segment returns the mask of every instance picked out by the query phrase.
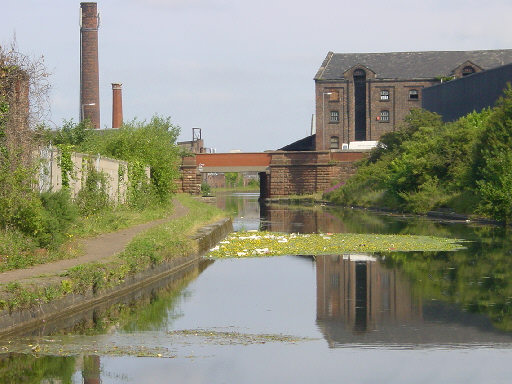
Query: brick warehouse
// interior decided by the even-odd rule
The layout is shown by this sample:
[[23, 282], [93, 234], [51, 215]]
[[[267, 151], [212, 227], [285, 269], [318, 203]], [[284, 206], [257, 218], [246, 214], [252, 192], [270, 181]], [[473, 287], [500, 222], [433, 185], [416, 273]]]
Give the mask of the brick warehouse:
[[383, 133], [396, 130], [411, 109], [421, 108], [422, 89], [450, 79], [459, 78], [489, 69], [512, 63], [512, 49], [505, 50], [401, 52], [385, 53], [328, 53], [315, 77], [316, 128], [315, 149], [320, 150], [328, 149], [335, 150], [346, 148], [343, 144], [349, 144], [355, 141], [377, 141]]

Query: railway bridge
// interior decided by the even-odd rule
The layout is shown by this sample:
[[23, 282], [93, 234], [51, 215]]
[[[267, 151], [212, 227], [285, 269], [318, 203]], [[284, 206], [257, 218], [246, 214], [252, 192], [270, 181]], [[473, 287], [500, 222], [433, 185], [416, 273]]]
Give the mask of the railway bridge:
[[217, 173], [255, 171], [259, 173], [260, 185], [260, 198], [267, 198], [323, 192], [329, 188], [334, 181], [346, 181], [355, 171], [354, 163], [364, 157], [367, 151], [363, 150], [351, 151], [272, 151], [257, 153], [232, 153], [198, 154], [184, 158], [181, 167], [182, 175], [180, 189], [184, 192], [199, 194], [203, 173]]

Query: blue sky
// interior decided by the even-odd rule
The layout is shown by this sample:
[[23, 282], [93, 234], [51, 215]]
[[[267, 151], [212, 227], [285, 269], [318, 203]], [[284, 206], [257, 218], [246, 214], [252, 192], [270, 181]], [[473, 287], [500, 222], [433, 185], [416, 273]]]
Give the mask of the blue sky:
[[[181, 140], [190, 140], [192, 127], [201, 127], [206, 146], [215, 148], [218, 152], [239, 149], [246, 151], [259, 151], [278, 148], [307, 135], [314, 110], [314, 75], [328, 51], [341, 52], [364, 52], [495, 49], [512, 48], [512, 1], [493, 0], [485, 2], [469, 0], [387, 1], [366, 0], [354, 2], [326, 0], [307, 1], [277, 0], [110, 0], [97, 2], [101, 20], [99, 36], [101, 127], [111, 125], [111, 82], [123, 82], [123, 106], [125, 120], [148, 119], [153, 115], [171, 116], [173, 122], [182, 128]], [[19, 0], [5, 2], [0, 13], [0, 44], [9, 44], [15, 33], [19, 51], [34, 57], [43, 56], [51, 77], [49, 126], [60, 126], [64, 118], [78, 120], [79, 104], [79, 2], [67, 0]]]

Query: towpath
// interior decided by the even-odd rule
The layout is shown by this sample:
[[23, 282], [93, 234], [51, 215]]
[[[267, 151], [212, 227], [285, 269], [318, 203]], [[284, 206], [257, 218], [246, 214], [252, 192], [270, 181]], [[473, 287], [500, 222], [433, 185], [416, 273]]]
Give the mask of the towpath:
[[176, 198], [173, 205], [174, 209], [173, 214], [165, 218], [137, 225], [114, 232], [100, 235], [96, 237], [82, 240], [84, 251], [83, 255], [76, 258], [61, 260], [49, 263], [36, 265], [29, 268], [13, 270], [0, 273], [0, 284], [5, 284], [11, 282], [24, 280], [43, 275], [54, 275], [63, 273], [68, 269], [78, 265], [99, 261], [107, 259], [124, 250], [127, 245], [137, 234], [163, 223], [183, 216], [189, 211]]

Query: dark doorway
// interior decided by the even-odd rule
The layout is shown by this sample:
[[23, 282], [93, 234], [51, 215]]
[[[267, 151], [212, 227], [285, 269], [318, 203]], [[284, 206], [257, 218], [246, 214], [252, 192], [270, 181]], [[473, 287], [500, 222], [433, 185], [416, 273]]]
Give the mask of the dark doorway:
[[355, 141], [366, 141], [366, 75], [365, 71], [361, 69], [356, 69], [354, 73], [355, 104]]

